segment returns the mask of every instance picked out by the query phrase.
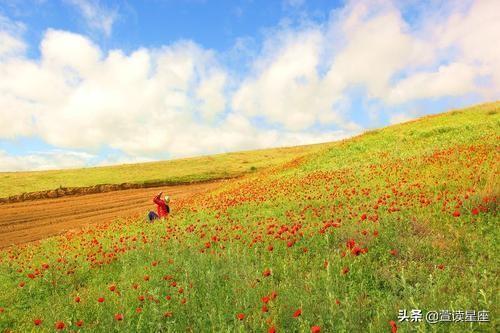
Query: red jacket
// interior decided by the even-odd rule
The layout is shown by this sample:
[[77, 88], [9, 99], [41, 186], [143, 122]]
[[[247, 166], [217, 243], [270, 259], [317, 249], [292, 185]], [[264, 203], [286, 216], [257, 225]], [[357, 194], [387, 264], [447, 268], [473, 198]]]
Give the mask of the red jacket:
[[160, 218], [169, 216], [168, 215], [168, 213], [167, 206], [164, 200], [160, 199], [160, 196], [162, 195], [158, 195], [153, 198], [153, 202], [157, 205], [157, 209], [158, 215]]

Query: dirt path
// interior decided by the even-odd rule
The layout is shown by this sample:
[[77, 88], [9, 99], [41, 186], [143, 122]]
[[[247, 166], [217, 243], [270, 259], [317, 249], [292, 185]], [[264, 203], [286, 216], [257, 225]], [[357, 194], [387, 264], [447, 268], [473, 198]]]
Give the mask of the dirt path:
[[38, 240], [62, 233], [91, 223], [108, 222], [121, 217], [144, 216], [148, 210], [156, 210], [156, 206], [152, 202], [152, 197], [161, 190], [168, 194], [173, 198], [180, 198], [207, 191], [220, 186], [221, 182], [173, 186], [167, 186], [160, 188], [135, 189], [79, 196], [71, 196], [54, 199], [46, 199], [8, 204], [0, 204], [0, 249], [15, 244], [19, 244]]

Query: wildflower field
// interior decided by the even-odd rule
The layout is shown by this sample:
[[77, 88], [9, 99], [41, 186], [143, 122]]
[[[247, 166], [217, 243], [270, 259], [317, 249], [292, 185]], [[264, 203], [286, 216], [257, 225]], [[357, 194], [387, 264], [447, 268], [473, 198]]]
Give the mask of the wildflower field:
[[[314, 154], [250, 174], [213, 191], [183, 199], [172, 198], [172, 214], [167, 221], [148, 224], [143, 220], [124, 219], [107, 225], [98, 225], [35, 243], [3, 249], [0, 254], [0, 331], [29, 332], [59, 331], [128, 332], [498, 332], [498, 245], [500, 238], [498, 226], [500, 103], [496, 102], [434, 116], [366, 133], [358, 137], [325, 146]], [[398, 322], [398, 313], [400, 309], [429, 311], [462, 310], [489, 311], [489, 322]]]

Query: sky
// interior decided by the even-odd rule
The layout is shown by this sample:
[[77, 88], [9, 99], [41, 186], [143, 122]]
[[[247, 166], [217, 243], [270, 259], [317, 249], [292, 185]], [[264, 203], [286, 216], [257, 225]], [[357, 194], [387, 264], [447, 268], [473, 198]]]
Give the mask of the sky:
[[500, 99], [500, 48], [497, 43], [500, 32], [500, 0], [427, 1], [407, 0], [334, 1], [306, 0], [243, 0], [239, 1], [183, 0], [102, 1], [94, 0], [0, 0], [0, 171], [23, 171], [95, 166], [160, 160], [243, 150], [334, 141], [372, 129], [451, 109]]

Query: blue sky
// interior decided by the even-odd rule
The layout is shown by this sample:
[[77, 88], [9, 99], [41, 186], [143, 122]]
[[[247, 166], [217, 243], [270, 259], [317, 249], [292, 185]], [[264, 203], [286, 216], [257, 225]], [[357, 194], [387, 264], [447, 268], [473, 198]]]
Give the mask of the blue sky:
[[19, 20], [25, 24], [28, 32], [26, 36], [30, 44], [34, 46], [29, 52], [32, 57], [39, 56], [38, 44], [43, 37], [44, 32], [50, 28], [75, 32], [88, 35], [104, 49], [119, 48], [128, 51], [141, 47], [159, 47], [183, 39], [192, 40], [206, 48], [222, 51], [230, 50], [239, 38], [252, 38], [259, 44], [265, 30], [287, 22], [296, 23], [306, 19], [320, 22], [327, 19], [330, 11], [342, 5], [342, 1], [271, 1], [255, 0], [233, 1], [187, 0], [106, 1], [85, 1], [100, 7], [106, 13], [115, 17], [112, 27], [112, 34], [108, 36], [89, 24], [75, 3], [79, 1], [44, 1], [36, 0], [28, 1], [2, 0], [2, 14], [13, 20]]
[[304, 0], [272, 1], [149, 0], [145, 1], [49, 0], [0, 0], [0, 171], [36, 170], [146, 161], [248, 149], [329, 141], [351, 136], [366, 130], [457, 107], [498, 99], [500, 89], [500, 53], [490, 41], [500, 34], [500, 4], [496, 1], [337, 1]]

